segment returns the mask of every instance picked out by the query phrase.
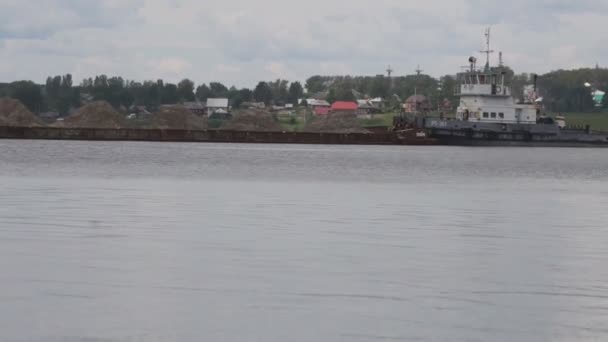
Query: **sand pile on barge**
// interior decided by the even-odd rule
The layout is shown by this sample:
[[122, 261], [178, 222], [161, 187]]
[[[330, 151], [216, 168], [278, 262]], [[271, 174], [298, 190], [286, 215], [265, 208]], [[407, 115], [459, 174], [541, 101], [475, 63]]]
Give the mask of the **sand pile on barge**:
[[369, 133], [369, 131], [362, 127], [357, 118], [356, 114], [352, 113], [333, 113], [323, 116], [318, 116], [308, 123], [304, 129], [304, 131], [311, 132], [344, 133]]
[[223, 125], [220, 129], [226, 130], [249, 131], [283, 131], [282, 127], [268, 111], [249, 109], [236, 113], [234, 117]]
[[64, 121], [56, 124], [55, 126], [71, 128], [105, 128], [116, 129], [126, 127], [126, 121], [124, 116], [116, 111], [107, 101], [97, 101], [88, 104], [82, 107], [72, 115], [66, 117]]
[[196, 115], [191, 112], [183, 106], [176, 105], [174, 106], [165, 106], [155, 113], [152, 116], [149, 123], [145, 125], [145, 128], [154, 129], [167, 129], [190, 130], [206, 130], [208, 126], [207, 119]]
[[31, 112], [18, 100], [10, 98], [0, 98], [0, 126], [32, 127], [39, 127], [44, 126], [43, 121]]

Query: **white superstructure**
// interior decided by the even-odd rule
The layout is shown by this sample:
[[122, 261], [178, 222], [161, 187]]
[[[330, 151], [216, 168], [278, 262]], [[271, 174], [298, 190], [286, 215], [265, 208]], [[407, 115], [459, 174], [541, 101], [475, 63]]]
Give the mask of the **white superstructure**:
[[524, 103], [517, 103], [512, 96], [510, 87], [506, 82], [506, 72], [502, 65], [502, 53], [500, 67], [491, 69], [489, 55], [493, 52], [490, 48], [490, 34], [489, 29], [486, 33], [487, 41], [487, 50], [481, 52], [488, 54], [488, 59], [484, 70], [478, 70], [476, 66], [477, 59], [473, 57], [468, 58], [470, 65], [465, 72], [458, 74], [458, 80], [459, 84], [456, 92], [460, 99], [460, 103], [457, 112], [457, 119], [475, 122], [525, 124], [536, 124], [538, 113], [536, 99], [536, 88], [534, 87], [532, 96], [526, 96]]
[[512, 96], [510, 87], [505, 83], [506, 75], [504, 71], [497, 72], [488, 68], [483, 71], [475, 69], [475, 58], [470, 58], [471, 67], [469, 71], [462, 73], [458, 75], [459, 87], [456, 94], [460, 97], [460, 103], [457, 110], [457, 119], [476, 122], [501, 123], [526, 124], [536, 124], [537, 120], [537, 105], [534, 103], [516, 103]]

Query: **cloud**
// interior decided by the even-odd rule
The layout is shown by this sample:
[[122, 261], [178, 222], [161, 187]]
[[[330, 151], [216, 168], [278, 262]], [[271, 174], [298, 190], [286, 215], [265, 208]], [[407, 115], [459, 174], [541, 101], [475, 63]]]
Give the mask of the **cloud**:
[[506, 62], [520, 72], [545, 72], [553, 69], [594, 65], [607, 55], [605, 22], [608, 18], [608, 0], [547, 0], [541, 1], [513, 0], [508, 3], [495, 0], [429, 0], [422, 2], [395, 0], [351, 0], [347, 6], [341, 1], [238, 0], [218, 2], [191, 0], [4, 0], [0, 18], [0, 57], [4, 64], [0, 71], [0, 82], [23, 78], [42, 82], [48, 75], [73, 73], [76, 80], [102, 73], [138, 80], [163, 78], [174, 83], [187, 76], [198, 83], [214, 81], [252, 87], [260, 80], [282, 78], [302, 80], [314, 74], [379, 74], [390, 64], [397, 75], [411, 74], [418, 65], [433, 76], [457, 72], [470, 54], [478, 54], [483, 47], [483, 30], [490, 24], [493, 30], [493, 49], [504, 52]]
[[237, 73], [241, 71], [241, 68], [236, 66], [228, 65], [226, 65], [221, 63], [216, 66], [216, 70], [221, 73]]
[[173, 78], [176, 76], [183, 75], [183, 77], [186, 77], [185, 73], [189, 71], [193, 66], [187, 61], [183, 59], [175, 57], [171, 58], [167, 58], [156, 61], [149, 61], [148, 64], [149, 68], [156, 74], [169, 76], [169, 78]]

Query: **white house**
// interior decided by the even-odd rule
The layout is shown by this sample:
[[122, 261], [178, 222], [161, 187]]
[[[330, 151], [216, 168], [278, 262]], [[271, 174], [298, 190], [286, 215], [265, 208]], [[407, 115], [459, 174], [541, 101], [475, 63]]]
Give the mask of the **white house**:
[[229, 100], [226, 98], [209, 98], [206, 105], [207, 111], [207, 115], [210, 116], [216, 113], [224, 114], [228, 113], [229, 107]]

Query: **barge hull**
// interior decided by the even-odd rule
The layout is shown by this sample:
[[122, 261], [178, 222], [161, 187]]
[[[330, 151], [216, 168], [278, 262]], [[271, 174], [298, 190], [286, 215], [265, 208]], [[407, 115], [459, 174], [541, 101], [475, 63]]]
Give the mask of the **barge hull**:
[[436, 144], [435, 140], [430, 139], [404, 138], [391, 132], [379, 133], [326, 133], [304, 132], [271, 132], [249, 131], [215, 130], [171, 130], [149, 129], [115, 129], [81, 128], [31, 127], [10, 127], [2, 126], [0, 130], [0, 139], [60, 140], [113, 141], [144, 141], [167, 142], [197, 142], [220, 143], [265, 143], [288, 144], [338, 144], [361, 145], [421, 145]]

